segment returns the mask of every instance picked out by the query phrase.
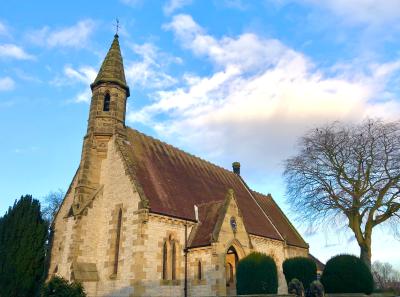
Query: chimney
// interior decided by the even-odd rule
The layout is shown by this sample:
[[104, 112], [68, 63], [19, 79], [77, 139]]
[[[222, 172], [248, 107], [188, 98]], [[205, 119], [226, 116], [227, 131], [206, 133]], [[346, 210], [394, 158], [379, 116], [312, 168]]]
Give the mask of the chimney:
[[238, 175], [240, 176], [240, 163], [238, 162], [233, 162], [232, 164], [233, 172]]

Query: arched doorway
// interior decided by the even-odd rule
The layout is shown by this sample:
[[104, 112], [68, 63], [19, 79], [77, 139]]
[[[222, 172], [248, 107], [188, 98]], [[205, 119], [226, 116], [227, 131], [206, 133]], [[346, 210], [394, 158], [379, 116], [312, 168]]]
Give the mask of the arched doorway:
[[236, 269], [238, 261], [238, 256], [236, 251], [234, 247], [232, 246], [227, 250], [226, 257], [225, 265], [226, 275], [226, 293], [228, 296], [232, 295], [236, 295]]

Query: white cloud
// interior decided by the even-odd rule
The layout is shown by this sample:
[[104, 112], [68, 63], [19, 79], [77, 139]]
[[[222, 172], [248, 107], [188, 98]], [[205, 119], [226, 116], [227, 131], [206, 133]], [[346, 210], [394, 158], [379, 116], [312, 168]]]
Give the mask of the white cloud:
[[206, 56], [216, 65], [224, 68], [230, 65], [234, 65], [242, 70], [257, 70], [262, 69], [276, 63], [285, 55], [289, 56], [294, 54], [299, 55], [285, 47], [282, 43], [274, 39], [261, 39], [256, 35], [251, 33], [241, 34], [238, 38], [224, 37], [218, 40], [206, 34], [202, 28], [196, 24], [190, 16], [186, 15], [176, 15], [170, 24], [165, 25], [164, 28], [173, 31], [178, 39], [184, 47], [190, 49], [198, 56]]
[[322, 1], [318, 0], [269, 0], [279, 4], [283, 4], [291, 2], [297, 2], [302, 4], [311, 5], [325, 9], [342, 18], [345, 23], [359, 23], [375, 25], [380, 25], [400, 20], [400, 1], [396, 0], [350, 0], [326, 0]]
[[[272, 171], [277, 174], [283, 159], [291, 155], [297, 137], [313, 125], [335, 120], [358, 120], [367, 115], [380, 116], [398, 115], [400, 107], [394, 93], [380, 101], [375, 101], [377, 95], [384, 92], [389, 79], [400, 69], [400, 62], [367, 65], [368, 72], [354, 70], [350, 67], [329, 76], [316, 68], [310, 60], [301, 53], [289, 48], [277, 40], [262, 38], [254, 34], [248, 33], [235, 37], [222, 37], [218, 39], [210, 35], [187, 15], [178, 15], [164, 28], [171, 29], [180, 43], [200, 58], [207, 58], [215, 67], [215, 72], [205, 76], [185, 75], [183, 83], [174, 89], [157, 91], [154, 95], [154, 101], [137, 112], [130, 112], [127, 119], [132, 122], [139, 121], [152, 127], [165, 138], [174, 139], [174, 143], [188, 147], [196, 152], [209, 152], [207, 157], [218, 158], [219, 162], [239, 160], [258, 171]], [[160, 114], [165, 121], [158, 121]]]
[[390, 22], [396, 20], [400, 20], [400, 1], [396, 0], [354, 0], [350, 1], [346, 0], [330, 0], [326, 1], [310, 0], [314, 5], [322, 5], [329, 9], [336, 14], [345, 18], [346, 21], [350, 22], [356, 22], [378, 24]]
[[91, 92], [90, 85], [95, 79], [97, 75], [97, 71], [93, 68], [89, 66], [83, 66], [78, 69], [74, 69], [70, 66], [65, 66], [64, 71], [65, 75], [70, 79], [81, 83], [85, 85], [85, 89], [76, 94], [73, 100], [75, 103], [79, 103], [83, 102], [85, 103], [89, 103], [91, 99]]
[[0, 44], [0, 58], [9, 58], [21, 60], [32, 60], [36, 58], [33, 55], [26, 53], [24, 49], [14, 44]]
[[163, 7], [163, 10], [166, 15], [170, 15], [171, 14], [177, 10], [192, 3], [192, 0], [168, 0]]
[[83, 66], [76, 69], [69, 65], [65, 65], [63, 72], [63, 75], [55, 78], [54, 80], [50, 82], [52, 85], [59, 86], [64, 86], [73, 85], [77, 84], [84, 85], [84, 89], [78, 92], [71, 101], [77, 103], [86, 102], [84, 103], [89, 103], [91, 98], [91, 93], [90, 84], [93, 83], [97, 75], [97, 71], [93, 67], [89, 66]]
[[55, 29], [53, 30], [48, 27], [45, 27], [37, 31], [31, 32], [28, 37], [34, 44], [41, 45], [51, 47], [66, 47], [81, 48], [86, 46], [88, 42], [90, 36], [95, 28], [95, 21], [88, 19], [87, 20], [83, 20], [72, 26], [60, 29]]
[[0, 78], [0, 91], [6, 91], [14, 89], [15, 85], [15, 84], [14, 80], [9, 77], [2, 77], [4, 78]]
[[73, 102], [78, 103], [90, 103], [92, 93], [91, 92], [90, 88], [88, 88], [83, 91], [82, 91], [75, 95]]
[[4, 23], [0, 22], [0, 37], [1, 35], [6, 36], [10, 35], [9, 34], [8, 29]]
[[80, 67], [79, 69], [75, 69], [68, 65], [64, 67], [64, 72], [67, 77], [71, 79], [76, 80], [84, 84], [88, 85], [92, 83], [95, 79], [97, 75], [97, 72], [93, 67], [87, 66]]
[[127, 63], [125, 70], [126, 76], [129, 83], [132, 87], [151, 88], [156, 89], [169, 87], [175, 84], [178, 81], [173, 77], [165, 72], [164, 69], [168, 67], [169, 64], [174, 63], [181, 63], [180, 59], [171, 56], [159, 51], [159, 49], [154, 45], [150, 43], [146, 43], [142, 44], [133, 44], [132, 49], [136, 54], [140, 56], [141, 60], [136, 62]]

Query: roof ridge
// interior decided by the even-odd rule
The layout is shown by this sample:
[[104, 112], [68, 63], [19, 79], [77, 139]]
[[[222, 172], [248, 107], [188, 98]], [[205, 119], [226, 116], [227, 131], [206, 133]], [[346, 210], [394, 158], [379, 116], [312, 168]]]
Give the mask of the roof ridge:
[[213, 163], [193, 154], [185, 151], [166, 142], [154, 137], [150, 135], [148, 135], [136, 129], [127, 126], [127, 128], [143, 136], [151, 139], [151, 140], [168, 147], [178, 151], [193, 158], [203, 162], [216, 168], [220, 170], [222, 170], [228, 173], [233, 176], [237, 176], [234, 172], [227, 169], [223, 167]]

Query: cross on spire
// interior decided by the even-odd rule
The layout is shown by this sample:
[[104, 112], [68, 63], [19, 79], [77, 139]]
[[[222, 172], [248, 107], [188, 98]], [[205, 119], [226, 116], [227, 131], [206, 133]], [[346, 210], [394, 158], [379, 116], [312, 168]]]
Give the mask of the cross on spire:
[[116, 30], [116, 34], [114, 34], [118, 36], [118, 32], [121, 27], [119, 23], [119, 19], [117, 17], [116, 20], [115, 26]]

